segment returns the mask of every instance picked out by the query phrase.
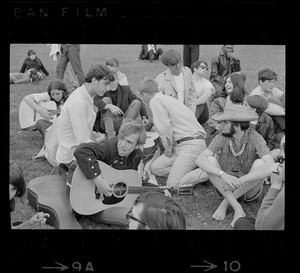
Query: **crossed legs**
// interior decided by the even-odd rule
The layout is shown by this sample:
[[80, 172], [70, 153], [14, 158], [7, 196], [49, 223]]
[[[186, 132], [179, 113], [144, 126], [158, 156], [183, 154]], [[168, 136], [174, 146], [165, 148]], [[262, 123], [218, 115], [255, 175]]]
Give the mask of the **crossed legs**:
[[[139, 100], [133, 100], [126, 111], [123, 116], [114, 116], [110, 110], [106, 110], [101, 117], [100, 126], [106, 133], [109, 140], [117, 135], [123, 121], [127, 119], [128, 120], [129, 119], [134, 120], [138, 118], [142, 104]], [[106, 103], [112, 103], [111, 99], [105, 96], [102, 100]]]
[[[235, 222], [239, 217], [243, 217], [246, 215], [241, 205], [237, 200], [237, 199], [243, 195], [245, 196], [245, 199], [250, 200], [255, 197], [261, 188], [263, 184], [263, 179], [253, 180], [255, 181], [249, 181], [245, 182], [241, 188], [237, 189], [232, 192], [230, 191], [226, 191], [223, 189], [224, 181], [219, 177], [211, 174], [207, 174], [211, 182], [224, 197], [224, 198], [217, 209], [212, 216], [216, 220], [222, 220], [225, 218], [228, 206], [231, 205], [234, 210], [234, 217], [230, 225], [233, 226]], [[251, 172], [263, 164], [263, 160], [257, 158], [254, 162], [250, 171]], [[208, 158], [212, 163], [220, 168], [219, 164], [215, 157], [212, 156]]]

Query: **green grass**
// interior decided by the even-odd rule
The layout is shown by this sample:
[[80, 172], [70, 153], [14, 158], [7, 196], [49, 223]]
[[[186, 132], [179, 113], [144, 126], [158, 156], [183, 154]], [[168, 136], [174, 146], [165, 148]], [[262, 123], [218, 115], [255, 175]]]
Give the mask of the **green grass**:
[[[49, 57], [49, 48], [44, 44], [12, 44], [10, 48], [10, 72], [19, 72], [20, 69], [29, 49], [34, 49], [51, 76], [43, 78], [38, 85], [26, 84], [10, 84], [10, 159], [17, 161], [23, 168], [25, 178], [27, 182], [36, 177], [47, 175], [51, 172], [52, 166], [46, 161], [33, 162], [32, 157], [34, 153], [38, 152], [43, 145], [42, 136], [37, 132], [28, 132], [20, 129], [18, 119], [18, 111], [20, 102], [26, 94], [45, 92], [50, 81], [55, 78], [56, 63]], [[160, 60], [152, 62], [137, 60], [142, 45], [81, 45], [81, 60], [84, 73], [86, 73], [89, 67], [94, 64], [100, 63], [104, 64], [106, 59], [110, 57], [116, 57], [120, 63], [119, 70], [126, 74], [131, 88], [135, 93], [141, 80], [146, 76], [155, 77], [166, 69]], [[270, 68], [278, 74], [278, 88], [285, 92], [285, 47], [278, 45], [235, 45], [235, 52], [241, 60], [242, 70], [246, 72], [247, 76], [245, 85], [248, 92], [254, 89], [257, 85], [257, 73], [259, 69]], [[186, 215], [188, 229], [231, 230], [230, 224], [233, 216], [233, 209], [229, 209], [224, 221], [214, 221], [211, 216], [221, 202], [214, 196], [211, 184], [206, 185], [200, 183], [196, 188], [194, 196], [174, 196], [175, 200], [181, 205]], [[17, 200], [16, 209], [11, 215], [11, 221], [25, 221], [37, 212], [31, 207]], [[219, 52], [221, 45], [200, 45], [200, 58], [210, 62], [211, 58]], [[86, 217], [77, 217], [83, 228], [88, 229], [97, 229], [110, 228], [105, 225], [98, 225]], [[247, 215], [255, 217], [261, 201], [241, 204]], [[165, 50], [170, 49], [176, 49], [182, 54], [183, 49], [182, 45], [157, 45]], [[45, 224], [46, 230], [54, 228]], [[269, 187], [264, 186], [264, 195]], [[207, 143], [211, 140], [208, 135]], [[27, 195], [23, 197], [26, 201]]]

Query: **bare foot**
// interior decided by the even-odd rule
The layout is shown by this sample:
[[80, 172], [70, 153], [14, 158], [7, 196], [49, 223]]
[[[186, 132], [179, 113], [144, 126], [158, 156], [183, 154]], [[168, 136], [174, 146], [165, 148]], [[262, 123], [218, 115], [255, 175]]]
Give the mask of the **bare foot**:
[[218, 220], [223, 220], [225, 218], [227, 209], [227, 205], [224, 205], [222, 201], [221, 203], [217, 209], [212, 216], [213, 219]]
[[244, 211], [242, 210], [244, 209], [238, 209], [240, 210], [236, 210], [234, 214], [234, 217], [231, 223], [231, 226], [234, 227], [234, 224], [237, 219], [241, 217], [245, 217], [246, 215]]

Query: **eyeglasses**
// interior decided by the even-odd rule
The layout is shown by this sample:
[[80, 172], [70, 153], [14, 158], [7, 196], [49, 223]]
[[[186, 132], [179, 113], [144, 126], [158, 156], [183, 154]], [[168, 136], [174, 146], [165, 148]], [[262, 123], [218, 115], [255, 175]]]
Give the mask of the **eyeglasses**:
[[279, 164], [283, 164], [283, 163], [285, 160], [286, 159], [282, 156], [278, 156], [278, 160]]
[[205, 70], [208, 68], [206, 66], [202, 66], [200, 65], [199, 67]]
[[131, 219], [140, 223], [141, 224], [145, 225], [147, 224], [142, 221], [134, 217], [132, 213], [132, 209], [130, 209], [130, 210], [126, 215], [126, 219], [129, 221]]

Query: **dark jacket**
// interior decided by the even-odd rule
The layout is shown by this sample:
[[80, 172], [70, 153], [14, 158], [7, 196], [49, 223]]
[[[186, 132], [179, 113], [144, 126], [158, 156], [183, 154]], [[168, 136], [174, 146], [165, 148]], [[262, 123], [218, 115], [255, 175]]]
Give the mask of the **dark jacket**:
[[136, 99], [141, 101], [142, 105], [140, 113], [141, 116], [146, 116], [147, 118], [147, 112], [146, 108], [144, 104], [131, 90], [129, 86], [124, 86], [118, 85], [117, 90], [115, 91], [109, 91], [105, 93], [103, 97], [97, 96], [97, 94], [94, 98], [94, 103], [97, 108], [98, 106], [98, 110], [103, 112], [105, 107], [106, 103], [102, 101], [102, 98], [107, 97], [111, 98], [113, 102], [113, 97], [112, 93], [117, 92], [118, 92], [117, 99], [117, 103], [113, 105], [117, 106], [125, 113], [129, 107], [129, 106], [132, 102], [132, 101]]
[[218, 56], [212, 58], [211, 63], [211, 72], [210, 79], [209, 79], [213, 84], [216, 90], [217, 96], [218, 98], [218, 93], [220, 92], [224, 85], [224, 78], [228, 75], [232, 73], [241, 71], [240, 61], [232, 58], [228, 58], [224, 53], [222, 49], [220, 53]]
[[47, 76], [49, 75], [48, 71], [46, 69], [39, 58], [37, 57], [33, 60], [32, 61], [29, 57], [25, 59], [21, 68], [20, 73], [25, 73], [27, 70], [32, 69], [36, 69], [40, 72], [41, 71]]
[[273, 121], [271, 117], [264, 113], [262, 113], [259, 117], [257, 124], [254, 126], [253, 127], [265, 140], [268, 147], [270, 151], [273, 149], [274, 149], [275, 143], [274, 137], [275, 137], [274, 129], [274, 125]]
[[99, 143], [92, 143], [94, 142], [86, 143], [82, 143], [78, 146], [74, 152], [74, 155], [79, 166], [85, 175], [86, 179], [92, 179], [97, 176], [101, 174], [101, 171], [97, 160], [101, 161], [109, 165], [114, 168], [119, 170], [132, 169], [137, 170], [143, 154], [140, 149], [135, 149], [127, 158], [119, 156], [117, 146], [117, 139], [113, 139], [111, 140], [106, 140]]

